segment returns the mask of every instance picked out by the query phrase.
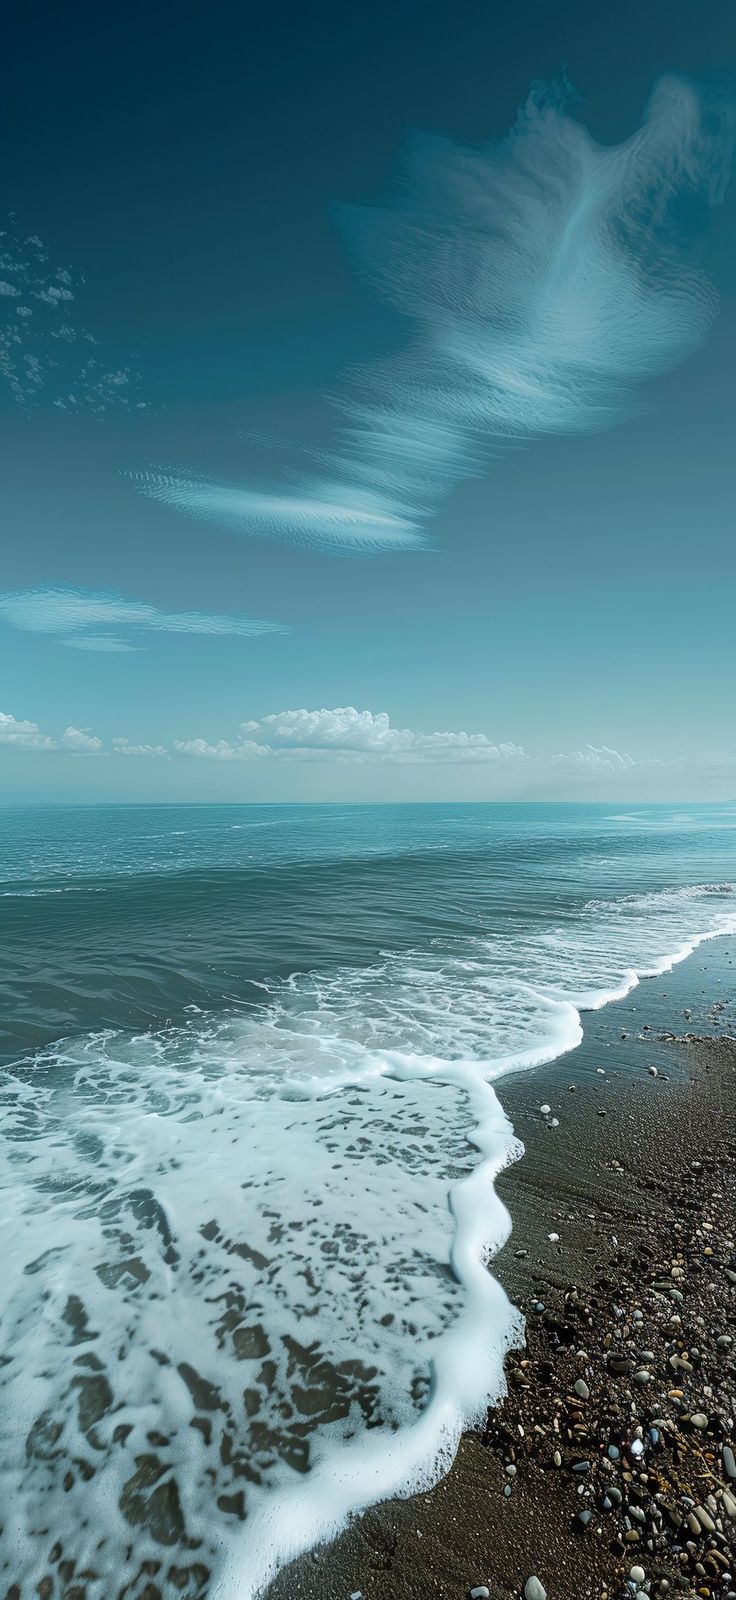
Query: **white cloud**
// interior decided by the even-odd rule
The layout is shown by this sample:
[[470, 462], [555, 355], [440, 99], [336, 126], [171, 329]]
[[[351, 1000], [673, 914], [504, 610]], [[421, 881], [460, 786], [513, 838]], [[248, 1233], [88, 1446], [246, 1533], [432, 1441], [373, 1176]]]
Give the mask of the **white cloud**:
[[644, 763], [638, 763], [629, 755], [605, 746], [597, 747], [587, 743], [582, 749], [569, 753], [552, 756], [552, 764], [558, 767], [583, 773], [615, 772], [621, 773]]
[[70, 724], [65, 730], [60, 741], [60, 745], [67, 749], [86, 752], [98, 752], [102, 750], [102, 741], [87, 730], [81, 730]]
[[11, 745], [27, 749], [54, 749], [54, 741], [48, 736], [41, 733], [37, 724], [27, 720], [18, 720], [10, 714], [0, 712], [0, 744]]
[[129, 600], [110, 592], [98, 593], [82, 589], [45, 587], [41, 589], [0, 593], [0, 619], [20, 630], [54, 637], [60, 643], [79, 650], [106, 652], [126, 652], [146, 647], [130, 643], [123, 633], [143, 635], [147, 633], [250, 637], [276, 632], [289, 632], [285, 626], [240, 615], [227, 615], [203, 612], [166, 612], [146, 602]]
[[410, 331], [399, 353], [364, 367], [344, 380], [336, 398], [339, 427], [336, 446], [314, 454], [313, 468], [276, 486], [208, 481], [202, 473], [156, 468], [134, 474], [141, 493], [233, 531], [355, 551], [422, 545], [428, 520], [456, 482], [476, 474], [503, 441], [603, 430], [634, 410], [640, 385], [682, 362], [703, 342], [716, 312], [718, 297], [690, 251], [694, 228], [723, 197], [732, 159], [734, 119], [729, 99], [670, 76], [655, 86], [642, 128], [619, 146], [600, 146], [568, 111], [572, 97], [565, 85], [535, 86], [506, 140], [474, 148], [437, 137], [414, 137], [388, 206], [344, 213], [353, 251], [378, 294], [407, 319]]
[[386, 761], [398, 763], [444, 762], [493, 763], [525, 759], [523, 748], [512, 744], [495, 744], [485, 734], [441, 731], [423, 733], [392, 727], [387, 713], [373, 713], [348, 706], [310, 711], [306, 709], [288, 710], [243, 723], [239, 730], [241, 737], [232, 743], [224, 740], [212, 745], [203, 739], [177, 742], [176, 747], [180, 754], [220, 760], [248, 760], [275, 757], [283, 759], [333, 759], [341, 761]]
[[102, 741], [88, 730], [81, 729], [69, 724], [59, 738], [41, 732], [37, 724], [27, 720], [19, 720], [10, 714], [0, 712], [0, 743], [26, 749], [83, 753], [100, 753], [103, 748]]
[[119, 755], [130, 757], [155, 757], [168, 758], [169, 753], [166, 747], [162, 745], [153, 745], [145, 743], [139, 744], [131, 743], [127, 737], [117, 737], [112, 740], [113, 753]]
[[273, 753], [269, 748], [257, 745], [252, 741], [248, 740], [231, 743], [223, 739], [214, 744], [209, 743], [201, 737], [186, 741], [175, 741], [175, 748], [179, 754], [197, 758], [225, 761], [250, 760], [269, 755]]

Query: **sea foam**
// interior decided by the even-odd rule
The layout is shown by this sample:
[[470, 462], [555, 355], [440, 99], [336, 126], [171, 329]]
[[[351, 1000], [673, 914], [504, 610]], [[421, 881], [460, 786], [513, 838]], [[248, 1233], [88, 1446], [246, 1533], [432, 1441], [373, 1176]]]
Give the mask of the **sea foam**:
[[581, 1011], [617, 999], [647, 974], [662, 972], [707, 938], [736, 929], [736, 897], [732, 885], [696, 885], [687, 889], [593, 901], [556, 929], [510, 923], [504, 936], [448, 939], [408, 952], [388, 952], [369, 968], [346, 967], [263, 984], [263, 1003], [247, 1012], [213, 1018], [196, 1011], [185, 1025], [137, 1035], [108, 1030], [65, 1041], [5, 1073], [2, 1090], [12, 1133], [3, 1184], [6, 1258], [0, 1291], [6, 1358], [0, 1445], [4, 1520], [0, 1572], [26, 1594], [63, 1560], [90, 1600], [142, 1596], [152, 1577], [163, 1594], [254, 1600], [280, 1563], [341, 1527], [351, 1512], [381, 1498], [426, 1486], [450, 1463], [461, 1431], [502, 1391], [503, 1353], [520, 1331], [520, 1317], [486, 1267], [511, 1227], [492, 1180], [521, 1150], [491, 1084], [507, 1071], [541, 1065], [581, 1042]]

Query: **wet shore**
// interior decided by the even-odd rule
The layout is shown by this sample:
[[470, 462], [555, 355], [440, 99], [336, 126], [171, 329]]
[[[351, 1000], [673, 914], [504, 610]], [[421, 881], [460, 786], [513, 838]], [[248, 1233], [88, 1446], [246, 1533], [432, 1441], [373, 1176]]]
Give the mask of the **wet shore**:
[[283, 1569], [271, 1587], [268, 1600], [390, 1600], [456, 1600], [476, 1589], [478, 1600], [517, 1600], [529, 1585], [529, 1600], [617, 1600], [636, 1595], [736, 1598], [736, 1038], [736, 950], [731, 939], [704, 946], [670, 975], [644, 983], [625, 1000], [587, 1018], [584, 1045], [549, 1068], [504, 1079], [499, 1093], [527, 1152], [496, 1185], [515, 1223], [509, 1242], [492, 1268], [526, 1316], [526, 1345], [508, 1355], [506, 1399], [489, 1412], [484, 1430], [464, 1436], [451, 1472], [430, 1492], [380, 1505], [357, 1517], [338, 1540]]

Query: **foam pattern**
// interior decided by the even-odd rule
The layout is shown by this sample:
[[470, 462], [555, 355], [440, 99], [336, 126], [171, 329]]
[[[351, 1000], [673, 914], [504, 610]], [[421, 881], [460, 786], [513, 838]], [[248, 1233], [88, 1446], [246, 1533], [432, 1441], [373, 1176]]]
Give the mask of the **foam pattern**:
[[335, 1529], [360, 1505], [428, 1483], [450, 1460], [460, 1432], [501, 1389], [503, 1354], [520, 1320], [486, 1266], [511, 1226], [492, 1184], [498, 1169], [521, 1152], [490, 1082], [512, 1067], [540, 1065], [581, 1041], [580, 1011], [626, 992], [640, 975], [662, 971], [704, 939], [736, 928], [736, 894], [729, 884], [591, 902], [556, 928], [510, 924], [503, 937], [446, 939], [409, 952], [387, 953], [369, 968], [344, 967], [263, 984], [261, 1005], [216, 1017], [193, 1008], [186, 1025], [137, 1034], [108, 1030], [61, 1041], [4, 1073], [1, 1093], [10, 1134], [4, 1171], [0, 1467], [0, 1572], [13, 1597], [31, 1597], [44, 1579], [84, 1600], [149, 1600], [176, 1595], [248, 1600], [259, 1593], [277, 1564]]

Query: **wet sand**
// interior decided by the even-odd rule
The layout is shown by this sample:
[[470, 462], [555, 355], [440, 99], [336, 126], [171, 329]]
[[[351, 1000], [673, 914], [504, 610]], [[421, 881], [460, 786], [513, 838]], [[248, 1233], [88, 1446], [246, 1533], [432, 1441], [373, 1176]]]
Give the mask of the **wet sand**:
[[507, 1395], [479, 1433], [465, 1435], [450, 1473], [431, 1492], [380, 1505], [357, 1517], [340, 1538], [283, 1569], [269, 1589], [269, 1600], [428, 1600], [458, 1600], [476, 1587], [495, 1600], [517, 1600], [534, 1574], [551, 1600], [610, 1600], [642, 1594], [736, 1599], [736, 1483], [731, 1476], [736, 1448], [736, 1037], [736, 952], [732, 939], [703, 947], [671, 975], [642, 984], [628, 999], [587, 1018], [584, 1046], [548, 1068], [503, 1079], [499, 1093], [527, 1153], [496, 1185], [514, 1220], [512, 1236], [492, 1267], [527, 1319], [526, 1347], [506, 1359]]

